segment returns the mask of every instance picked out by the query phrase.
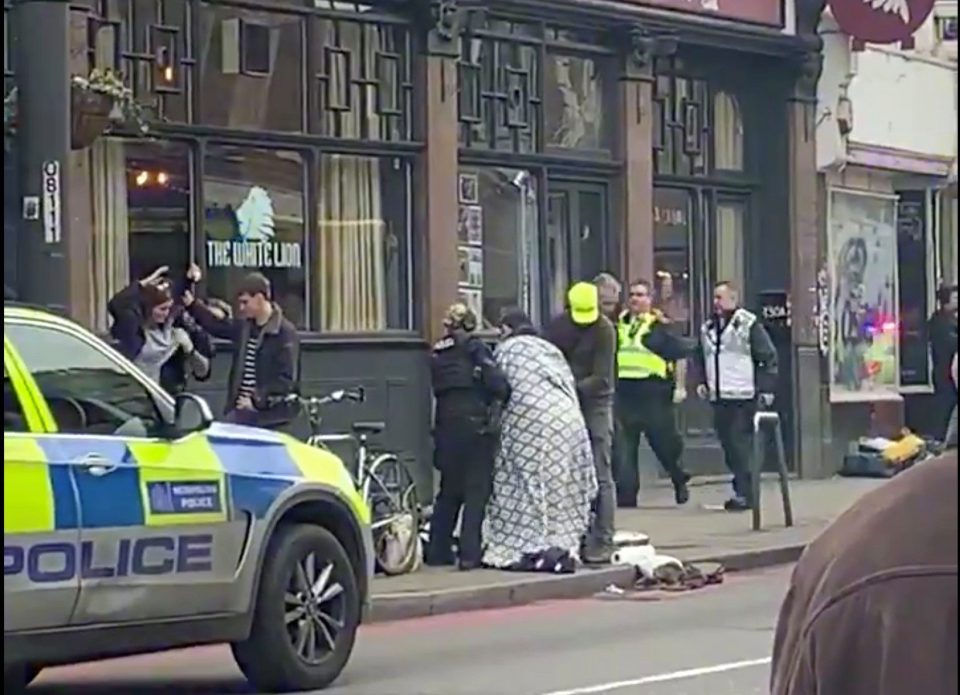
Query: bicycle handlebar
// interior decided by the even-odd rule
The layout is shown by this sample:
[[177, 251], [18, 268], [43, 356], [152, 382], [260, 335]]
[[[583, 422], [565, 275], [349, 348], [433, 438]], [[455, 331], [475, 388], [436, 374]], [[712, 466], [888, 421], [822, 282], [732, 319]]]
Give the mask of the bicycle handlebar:
[[362, 386], [355, 389], [338, 389], [324, 396], [311, 396], [305, 397], [295, 393], [282, 397], [268, 398], [268, 403], [272, 405], [287, 404], [297, 404], [307, 409], [315, 409], [326, 405], [342, 403], [346, 401], [360, 403], [364, 402], [366, 394]]

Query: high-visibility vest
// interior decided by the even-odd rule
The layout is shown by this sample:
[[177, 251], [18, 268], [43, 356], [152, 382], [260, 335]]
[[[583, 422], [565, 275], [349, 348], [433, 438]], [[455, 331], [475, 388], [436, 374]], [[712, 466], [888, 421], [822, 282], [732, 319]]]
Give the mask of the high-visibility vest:
[[657, 318], [653, 313], [636, 317], [632, 317], [625, 311], [618, 322], [618, 350], [617, 355], [618, 379], [644, 379], [654, 377], [667, 380], [670, 369], [668, 362], [642, 344], [644, 336], [650, 332]]

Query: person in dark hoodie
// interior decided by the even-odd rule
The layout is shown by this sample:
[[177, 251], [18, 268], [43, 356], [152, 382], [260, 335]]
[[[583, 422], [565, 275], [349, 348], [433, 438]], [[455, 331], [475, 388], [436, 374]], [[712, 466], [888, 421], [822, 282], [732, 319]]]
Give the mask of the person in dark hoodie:
[[[210, 361], [213, 355], [213, 346], [209, 335], [186, 314], [172, 283], [167, 277], [168, 267], [162, 266], [146, 277], [121, 290], [108, 303], [108, 311], [112, 319], [111, 332], [120, 352], [169, 393], [176, 394], [184, 389], [190, 376], [200, 381], [206, 380], [210, 374]], [[186, 276], [186, 284], [190, 284], [200, 271], [192, 265]]]
[[[948, 436], [947, 449], [941, 456], [918, 464], [860, 499], [807, 548], [794, 570], [788, 593], [783, 602], [775, 635], [771, 673], [771, 695], [862, 695], [945, 694], [958, 692], [958, 476], [957, 435], [955, 426]], [[956, 385], [956, 357], [951, 371]]]
[[585, 562], [597, 564], [609, 562], [614, 550], [615, 512], [616, 505], [611, 456], [613, 433], [613, 404], [615, 373], [616, 331], [612, 322], [601, 313], [597, 285], [581, 281], [570, 288], [567, 298], [567, 311], [553, 319], [544, 331], [544, 337], [559, 348], [568, 362], [575, 378], [579, 400], [590, 437], [597, 477], [598, 491], [591, 528], [585, 541], [583, 556]]
[[184, 292], [184, 303], [192, 315], [202, 327], [215, 337], [231, 341], [233, 348], [233, 358], [229, 379], [225, 415], [227, 420], [234, 423], [276, 429], [289, 425], [299, 412], [297, 404], [288, 401], [287, 397], [298, 392], [299, 385], [299, 341], [295, 326], [285, 318], [279, 305], [273, 302], [270, 282], [264, 275], [255, 272], [246, 276], [237, 288], [238, 318], [229, 318], [196, 299], [191, 291]]
[[479, 568], [482, 558], [481, 528], [492, 485], [493, 465], [497, 442], [496, 405], [507, 401], [510, 393], [506, 378], [496, 364], [490, 350], [476, 333], [477, 317], [464, 303], [456, 303], [448, 308], [444, 321], [445, 336], [433, 346], [431, 358], [432, 385], [436, 400], [434, 432], [435, 450], [434, 466], [440, 473], [440, 484], [430, 524], [430, 536], [425, 561], [431, 565], [453, 565], [453, 534], [462, 508], [462, 520], [459, 541], [459, 568], [464, 571]]
[[950, 377], [950, 367], [953, 357], [958, 353], [958, 291], [956, 285], [942, 287], [937, 291], [938, 309], [929, 319], [928, 327], [934, 391], [934, 418], [933, 433], [939, 439], [943, 439], [947, 424], [958, 402], [958, 393], [956, 385]]

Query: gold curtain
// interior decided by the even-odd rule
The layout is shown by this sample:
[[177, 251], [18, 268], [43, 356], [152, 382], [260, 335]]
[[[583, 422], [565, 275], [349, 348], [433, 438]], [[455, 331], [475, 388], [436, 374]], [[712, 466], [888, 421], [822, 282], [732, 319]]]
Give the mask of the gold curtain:
[[[335, 332], [359, 332], [387, 329], [386, 282], [386, 257], [387, 229], [383, 217], [380, 170], [381, 162], [375, 158], [334, 154], [322, 156], [320, 163], [316, 236], [313, 245], [313, 301], [319, 316], [319, 330]], [[365, 67], [369, 73], [377, 65], [376, 54], [383, 49], [383, 35], [377, 26], [357, 23], [325, 21], [319, 23], [318, 46], [339, 45], [350, 48], [355, 58], [349, 63], [353, 74], [345, 76], [330, 65], [331, 91], [336, 94], [353, 89], [353, 109], [349, 112], [326, 111], [323, 115], [327, 132], [339, 132], [345, 138], [364, 138], [364, 123], [375, 134], [379, 126], [372, 86], [357, 87], [356, 81], [371, 79], [375, 75], [361, 74]], [[368, 90], [361, 96], [360, 89]]]
[[129, 223], [125, 153], [123, 140], [100, 138], [89, 149], [90, 190], [92, 219], [91, 249], [88, 285], [91, 289], [91, 325], [95, 331], [106, 331], [109, 326], [107, 304], [111, 297], [129, 282]]

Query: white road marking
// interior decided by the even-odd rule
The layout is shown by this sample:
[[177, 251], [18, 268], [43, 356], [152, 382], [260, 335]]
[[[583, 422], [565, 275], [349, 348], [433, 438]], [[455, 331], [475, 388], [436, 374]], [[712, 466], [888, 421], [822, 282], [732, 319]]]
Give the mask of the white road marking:
[[629, 680], [619, 681], [545, 693], [542, 695], [590, 695], [609, 692], [621, 689], [698, 677], [769, 664], [771, 660], [770, 656], [764, 658], [733, 662], [711, 666], [695, 668], [668, 673], [652, 675]]

